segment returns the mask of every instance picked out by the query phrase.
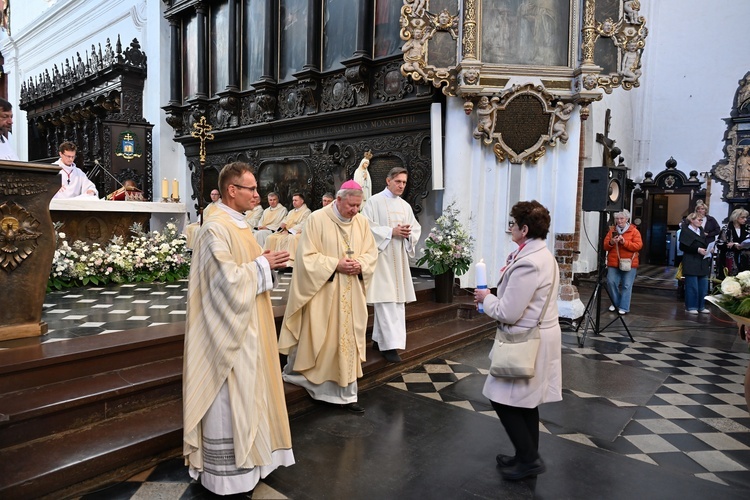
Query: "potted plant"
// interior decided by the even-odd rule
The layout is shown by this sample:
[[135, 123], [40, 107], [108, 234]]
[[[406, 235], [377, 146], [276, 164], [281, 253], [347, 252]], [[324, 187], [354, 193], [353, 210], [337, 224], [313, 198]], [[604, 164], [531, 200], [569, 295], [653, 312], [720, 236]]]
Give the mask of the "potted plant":
[[465, 274], [470, 266], [474, 240], [464, 228], [458, 217], [458, 211], [455, 207], [455, 201], [444, 209], [443, 213], [436, 221], [436, 225], [431, 230], [425, 241], [425, 246], [422, 257], [416, 262], [420, 266], [425, 265], [435, 277], [435, 293], [437, 302], [452, 302], [454, 276]]

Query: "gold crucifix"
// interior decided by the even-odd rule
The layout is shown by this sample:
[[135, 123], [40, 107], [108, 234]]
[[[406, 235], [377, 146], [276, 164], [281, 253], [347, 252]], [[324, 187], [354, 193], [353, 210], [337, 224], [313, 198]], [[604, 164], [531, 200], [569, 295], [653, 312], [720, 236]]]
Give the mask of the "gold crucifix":
[[207, 123], [205, 115], [200, 117], [200, 121], [193, 124], [194, 131], [191, 132], [191, 136], [199, 139], [200, 143], [199, 157], [201, 164], [205, 164], [206, 156], [206, 140], [214, 140], [214, 134], [210, 133], [212, 126]]

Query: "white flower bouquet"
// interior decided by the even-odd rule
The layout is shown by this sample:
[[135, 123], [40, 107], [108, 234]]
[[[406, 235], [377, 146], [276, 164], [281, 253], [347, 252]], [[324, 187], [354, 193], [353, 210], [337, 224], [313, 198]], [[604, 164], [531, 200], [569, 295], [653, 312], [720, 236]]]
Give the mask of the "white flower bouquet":
[[134, 236], [126, 244], [121, 237], [115, 237], [104, 247], [96, 243], [88, 243], [78, 240], [69, 244], [64, 233], [58, 232], [59, 245], [55, 252], [48, 284], [48, 291], [76, 286], [100, 285], [112, 282], [119, 283], [150, 281], [172, 281], [186, 277], [189, 273], [190, 259], [185, 236], [178, 233], [176, 224], [169, 222], [161, 233], [156, 231], [146, 233], [139, 224], [135, 224], [130, 228]]
[[423, 255], [416, 263], [421, 266], [426, 263], [430, 271], [434, 275], [442, 274], [449, 271], [453, 271], [455, 275], [461, 275], [467, 272], [470, 267], [474, 241], [458, 219], [458, 212], [453, 202], [447, 207], [436, 221], [436, 226], [432, 228], [426, 240]]

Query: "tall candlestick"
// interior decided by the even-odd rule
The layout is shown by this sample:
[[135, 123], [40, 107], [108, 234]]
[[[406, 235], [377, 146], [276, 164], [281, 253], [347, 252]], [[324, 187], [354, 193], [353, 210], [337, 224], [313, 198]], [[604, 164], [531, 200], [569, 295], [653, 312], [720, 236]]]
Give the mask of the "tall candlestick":
[[179, 198], [179, 184], [176, 178], [173, 181], [172, 194], [172, 198], [176, 199]]
[[168, 186], [168, 182], [167, 178], [163, 178], [162, 182], [161, 191], [161, 196], [163, 200], [167, 199], [169, 195]]
[[[477, 289], [487, 289], [486, 265], [481, 258], [480, 262], [475, 264], [476, 286]], [[483, 303], [478, 303], [478, 312], [484, 313]]]

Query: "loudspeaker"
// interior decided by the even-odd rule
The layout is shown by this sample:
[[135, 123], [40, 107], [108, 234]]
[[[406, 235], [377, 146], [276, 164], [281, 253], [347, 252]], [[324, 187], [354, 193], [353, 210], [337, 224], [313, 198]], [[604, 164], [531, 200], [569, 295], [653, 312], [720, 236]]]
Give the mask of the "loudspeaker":
[[584, 169], [584, 180], [582, 198], [582, 209], [589, 212], [594, 211], [600, 212], [603, 211], [616, 212], [622, 210], [624, 206], [625, 184], [627, 176], [627, 168], [613, 167], [601, 166], [603, 167], [590, 167]]

